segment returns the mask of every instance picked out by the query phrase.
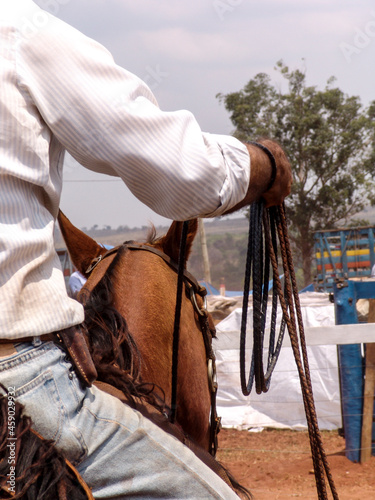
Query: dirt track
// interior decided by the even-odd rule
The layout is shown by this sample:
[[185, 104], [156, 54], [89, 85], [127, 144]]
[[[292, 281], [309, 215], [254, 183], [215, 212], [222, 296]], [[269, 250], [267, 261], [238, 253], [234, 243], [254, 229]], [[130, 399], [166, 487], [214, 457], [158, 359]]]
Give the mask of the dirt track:
[[[265, 430], [260, 433], [223, 429], [219, 435], [219, 446], [218, 459], [229, 468], [238, 480], [252, 492], [255, 500], [287, 500], [297, 498], [305, 500], [318, 499], [313, 470], [308, 433], [288, 430]], [[335, 432], [322, 432], [324, 445], [333, 478], [340, 500], [375, 500], [375, 457], [364, 464], [353, 463], [345, 457], [345, 440]], [[330, 491], [327, 498], [332, 498]]]

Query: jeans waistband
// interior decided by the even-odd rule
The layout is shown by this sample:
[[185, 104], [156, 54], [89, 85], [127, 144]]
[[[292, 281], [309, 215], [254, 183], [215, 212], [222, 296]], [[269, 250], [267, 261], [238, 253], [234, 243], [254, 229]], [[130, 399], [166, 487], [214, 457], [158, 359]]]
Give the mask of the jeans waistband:
[[38, 336], [29, 337], [25, 337], [13, 339], [0, 339], [0, 345], [3, 344], [13, 344], [20, 343], [31, 342], [35, 345], [37, 345], [41, 342], [47, 341], [51, 341], [55, 340], [55, 335], [51, 333], [47, 334], [45, 334]]

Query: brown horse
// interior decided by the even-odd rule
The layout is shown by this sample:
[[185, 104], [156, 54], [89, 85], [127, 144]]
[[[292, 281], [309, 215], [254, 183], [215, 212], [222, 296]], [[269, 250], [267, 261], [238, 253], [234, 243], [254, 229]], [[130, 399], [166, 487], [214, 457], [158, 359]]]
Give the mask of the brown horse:
[[[173, 329], [175, 293], [169, 289], [176, 286], [176, 276], [172, 259], [177, 259], [181, 223], [173, 223], [166, 237], [140, 245], [123, 245], [104, 254], [104, 249], [73, 226], [61, 213], [59, 221], [74, 263], [80, 271], [88, 276], [88, 281], [80, 296], [85, 306], [85, 320], [82, 326], [88, 333], [88, 343], [98, 374], [97, 386], [133, 406], [148, 418], [189, 447], [196, 455], [243, 498], [251, 499], [251, 494], [236, 481], [212, 456], [207, 449], [209, 429], [210, 395], [209, 383], [207, 375], [207, 361], [214, 362], [208, 336], [212, 334], [198, 284], [186, 270], [184, 288], [189, 294], [182, 299], [180, 354], [178, 376], [177, 423], [171, 423], [165, 414], [168, 409], [162, 399], [163, 392], [166, 392], [166, 404], [170, 404], [171, 368], [171, 338]], [[44, 440], [31, 429], [32, 421], [22, 414], [22, 409], [16, 402], [14, 408], [16, 425], [15, 432], [18, 445], [14, 458], [17, 475], [10, 487], [8, 479], [9, 464], [6, 420], [8, 416], [7, 397], [0, 395], [0, 498], [7, 498], [79, 500], [93, 499], [90, 490], [74, 468], [54, 446], [53, 442]], [[194, 221], [188, 234], [187, 256], [195, 235], [197, 225]], [[136, 343], [129, 332], [129, 326], [133, 331]], [[122, 314], [128, 316], [128, 325]], [[152, 381], [151, 385], [141, 381]]]
[[[91, 296], [95, 293], [103, 307], [109, 305], [120, 313], [126, 320], [128, 328], [140, 354], [140, 376], [142, 381], [153, 384], [157, 395], [164, 398], [168, 408], [171, 403], [173, 330], [175, 315], [177, 276], [174, 264], [178, 259], [182, 223], [174, 222], [165, 236], [157, 239], [151, 236], [145, 244], [127, 243], [109, 252], [81, 231], [74, 227], [64, 215], [60, 212], [59, 225], [74, 265], [88, 279], [78, 297], [86, 306], [86, 316]], [[210, 348], [214, 326], [205, 310], [199, 286], [185, 270], [184, 291], [182, 296], [178, 364], [176, 421], [193, 440], [207, 451], [210, 447], [210, 430], [211, 388], [216, 392], [209, 378], [207, 364], [215, 361]], [[197, 221], [190, 221], [186, 247], [186, 261], [190, 252], [197, 228]], [[212, 419], [217, 423], [215, 410]], [[108, 286], [102, 286], [105, 278]]]

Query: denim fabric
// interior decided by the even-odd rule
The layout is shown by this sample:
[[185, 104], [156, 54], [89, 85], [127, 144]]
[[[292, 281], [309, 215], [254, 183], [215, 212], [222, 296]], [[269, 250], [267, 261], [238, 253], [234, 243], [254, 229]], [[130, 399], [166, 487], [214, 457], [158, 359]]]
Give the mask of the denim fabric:
[[188, 449], [177, 440], [161, 430], [140, 414], [113, 397], [95, 388], [82, 388], [62, 350], [50, 341], [39, 345], [24, 343], [16, 345], [17, 353], [6, 358], [0, 359], [0, 384], [15, 389], [16, 399], [25, 406], [25, 413], [31, 416], [36, 430], [46, 438], [55, 440], [56, 444], [75, 465], [98, 499], [146, 498], [181, 499], [223, 499], [228, 500], [238, 498], [226, 484]]

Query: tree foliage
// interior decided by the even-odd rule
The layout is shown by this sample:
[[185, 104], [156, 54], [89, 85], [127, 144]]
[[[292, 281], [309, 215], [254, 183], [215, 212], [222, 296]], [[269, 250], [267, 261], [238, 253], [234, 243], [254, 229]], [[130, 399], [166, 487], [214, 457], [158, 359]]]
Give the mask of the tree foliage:
[[369, 203], [375, 204], [375, 194], [373, 178], [375, 161], [374, 132], [375, 102], [364, 108], [359, 98], [347, 95], [334, 86], [335, 78], [331, 77], [323, 90], [307, 85], [305, 74], [299, 70], [291, 70], [280, 60], [275, 67], [287, 82], [287, 92], [282, 93], [272, 82], [268, 74], [260, 73], [247, 83], [243, 89], [237, 92], [217, 96], [225, 106], [235, 127], [234, 135], [242, 141], [253, 140], [260, 137], [269, 137], [277, 140], [285, 150], [292, 166], [294, 180], [291, 194], [286, 201], [288, 216], [291, 224], [290, 231], [297, 253], [297, 258], [301, 260], [306, 285], [311, 282], [311, 265], [313, 257], [313, 232], [344, 225]]

